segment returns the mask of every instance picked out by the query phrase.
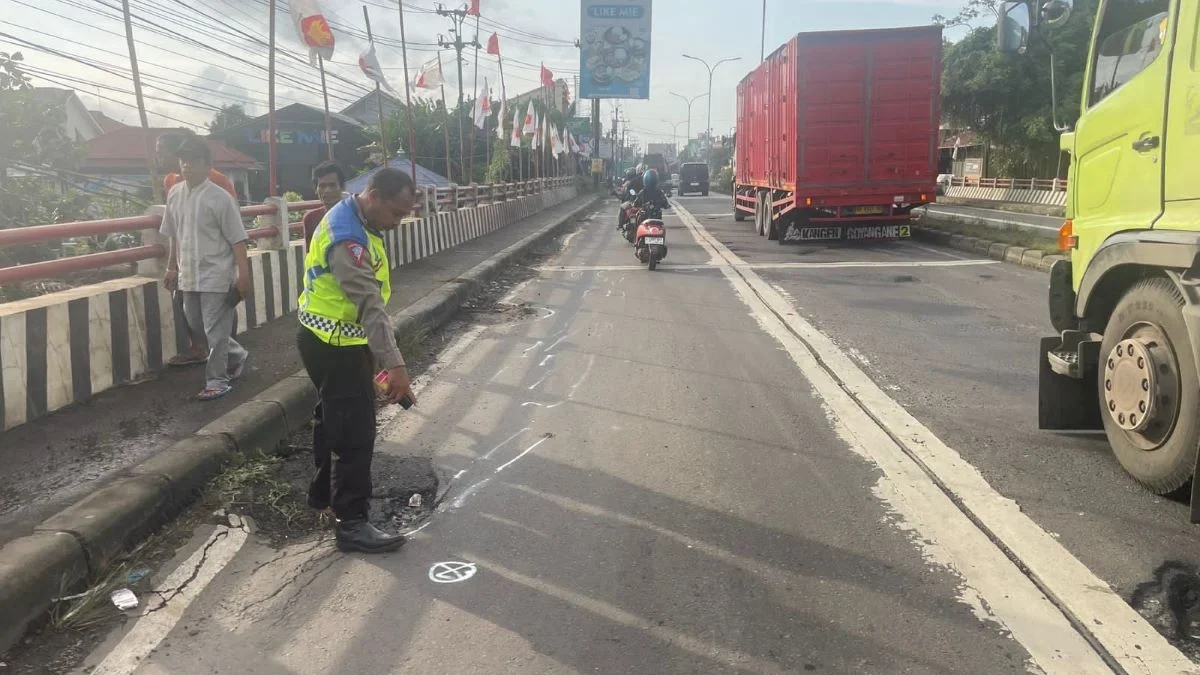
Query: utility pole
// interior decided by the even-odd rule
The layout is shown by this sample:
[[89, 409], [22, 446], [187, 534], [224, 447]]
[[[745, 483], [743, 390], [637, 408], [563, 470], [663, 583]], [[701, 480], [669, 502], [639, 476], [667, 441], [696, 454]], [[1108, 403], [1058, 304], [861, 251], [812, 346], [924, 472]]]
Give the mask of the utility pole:
[[[592, 99], [592, 151], [591, 158], [593, 161], [600, 158], [599, 153], [599, 148], [601, 133], [600, 108], [600, 98]], [[600, 173], [593, 173], [593, 177], [594, 187], [598, 188], [600, 180]]]
[[440, 16], [447, 17], [451, 20], [450, 34], [455, 40], [446, 42], [440, 35], [438, 43], [441, 48], [454, 48], [457, 56], [457, 69], [459, 86], [458, 103], [460, 108], [464, 101], [463, 70], [463, 50], [467, 47], [473, 47], [477, 50], [483, 47], [477, 40], [463, 41], [462, 27], [467, 15], [465, 9], [447, 10], [439, 3], [435, 12]]
[[463, 50], [467, 47], [474, 47], [477, 51], [481, 46], [476, 39], [468, 42], [463, 40], [463, 24], [467, 15], [465, 9], [447, 10], [439, 3], [436, 10], [437, 15], [449, 18], [451, 22], [450, 33], [453, 37], [453, 41], [446, 41], [439, 34], [438, 45], [442, 48], [453, 48], [456, 53], [458, 84], [458, 105], [455, 113], [458, 123], [460, 154], [460, 170], [469, 183], [470, 177], [466, 176], [467, 166], [466, 161], [461, 109], [464, 102], [463, 59]]
[[148, 131], [149, 127], [147, 113], [144, 101], [132, 27], [129, 0], [123, 0], [122, 8], [136, 101], [143, 135], [144, 154], [151, 190], [157, 203], [165, 203], [165, 194], [157, 173], [152, 143]]
[[760, 55], [760, 63], [765, 59], [765, 36], [766, 18], [767, 0], [763, 0], [762, 7], [762, 21]]

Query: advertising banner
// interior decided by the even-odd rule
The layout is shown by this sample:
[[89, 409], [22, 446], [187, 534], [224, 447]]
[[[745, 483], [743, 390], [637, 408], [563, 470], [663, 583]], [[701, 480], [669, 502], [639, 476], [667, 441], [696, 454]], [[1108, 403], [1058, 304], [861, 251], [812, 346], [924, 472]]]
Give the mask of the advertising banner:
[[582, 0], [580, 98], [598, 98], [649, 99], [651, 51], [651, 0]]

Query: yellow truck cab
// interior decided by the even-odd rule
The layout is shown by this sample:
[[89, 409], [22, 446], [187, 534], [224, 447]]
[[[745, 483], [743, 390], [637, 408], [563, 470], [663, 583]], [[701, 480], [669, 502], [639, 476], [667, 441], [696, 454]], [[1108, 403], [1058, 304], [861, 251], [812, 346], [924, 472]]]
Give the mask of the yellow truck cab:
[[[1192, 485], [1192, 522], [1200, 522], [1200, 480], [1195, 480], [1200, 442], [1200, 194], [1200, 3], [1193, 0], [1103, 0], [1098, 8], [1085, 77], [1081, 115], [1073, 132], [1062, 135], [1062, 147], [1071, 157], [1067, 210], [1059, 244], [1071, 257], [1053, 266], [1049, 292], [1050, 319], [1059, 336], [1042, 339], [1039, 355], [1039, 426], [1044, 429], [1103, 429], [1119, 462], [1134, 479], [1158, 495], [1177, 493]], [[1001, 3], [999, 40], [1002, 50], [1020, 52], [1033, 34], [1053, 45], [1055, 24], [1070, 20], [1071, 0]]]

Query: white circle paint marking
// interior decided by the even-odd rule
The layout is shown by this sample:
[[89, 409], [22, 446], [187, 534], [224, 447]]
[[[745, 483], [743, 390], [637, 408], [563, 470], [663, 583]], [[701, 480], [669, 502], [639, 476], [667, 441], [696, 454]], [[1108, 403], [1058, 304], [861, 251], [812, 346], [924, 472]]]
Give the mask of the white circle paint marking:
[[477, 568], [476, 564], [467, 562], [450, 561], [435, 563], [429, 570], [429, 579], [435, 583], [444, 584], [456, 583], [468, 580], [476, 574]]

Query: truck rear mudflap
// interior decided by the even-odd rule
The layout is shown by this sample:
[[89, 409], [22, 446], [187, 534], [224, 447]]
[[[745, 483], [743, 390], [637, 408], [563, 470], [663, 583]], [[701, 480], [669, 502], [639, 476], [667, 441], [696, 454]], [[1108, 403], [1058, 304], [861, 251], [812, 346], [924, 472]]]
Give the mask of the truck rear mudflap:
[[1039, 428], [1043, 430], [1103, 430], [1096, 369], [1100, 345], [1099, 336], [1075, 331], [1065, 331], [1061, 337], [1041, 338], [1038, 354], [1039, 372], [1038, 400], [1039, 404]]

